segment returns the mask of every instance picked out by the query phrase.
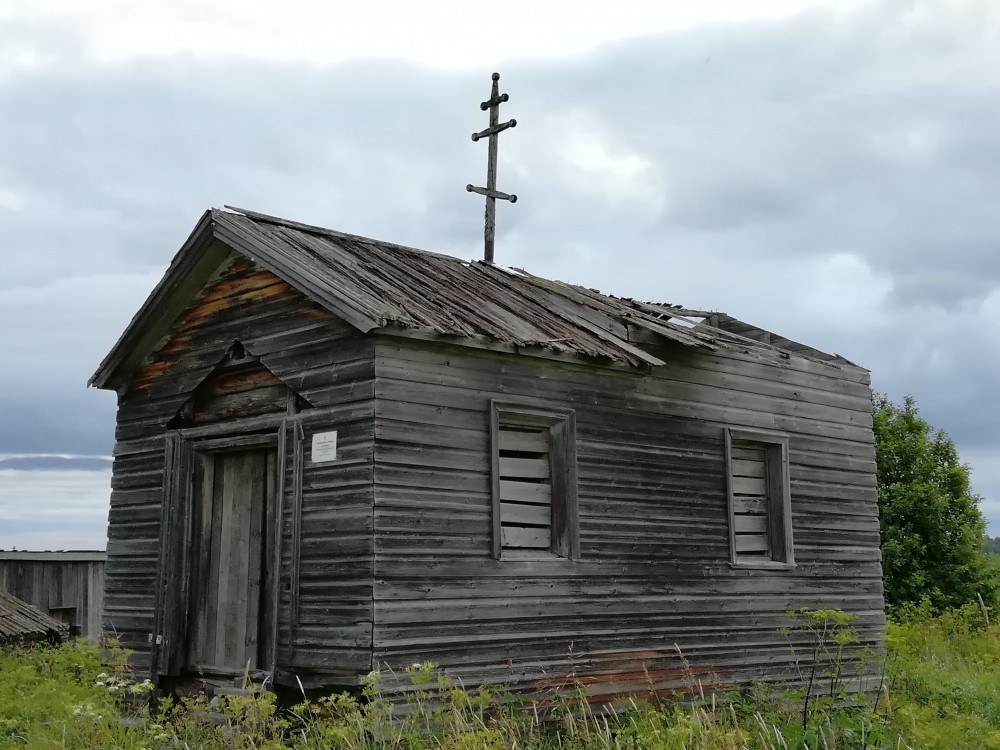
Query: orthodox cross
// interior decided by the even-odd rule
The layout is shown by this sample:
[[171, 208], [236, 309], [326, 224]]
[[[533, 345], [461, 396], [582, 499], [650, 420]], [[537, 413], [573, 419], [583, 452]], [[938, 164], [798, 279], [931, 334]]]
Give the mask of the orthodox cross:
[[481, 111], [490, 110], [489, 128], [470, 136], [475, 143], [484, 137], [488, 137], [488, 162], [486, 187], [476, 187], [471, 184], [465, 186], [468, 192], [476, 193], [486, 197], [485, 220], [485, 230], [484, 234], [485, 244], [484, 258], [486, 262], [493, 262], [494, 254], [496, 199], [507, 200], [514, 204], [517, 200], [517, 195], [507, 194], [496, 190], [498, 134], [506, 129], [515, 127], [517, 123], [514, 118], [504, 123], [499, 123], [499, 105], [509, 100], [508, 93], [500, 94], [498, 86], [499, 73], [493, 73], [491, 99], [480, 104]]

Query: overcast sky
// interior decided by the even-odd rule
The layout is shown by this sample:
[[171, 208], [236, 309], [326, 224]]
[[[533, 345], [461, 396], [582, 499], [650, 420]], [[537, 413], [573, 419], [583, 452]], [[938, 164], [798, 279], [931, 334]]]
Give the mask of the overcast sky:
[[[479, 107], [497, 69], [519, 127], [501, 137], [499, 189], [518, 194], [518, 204], [499, 206], [497, 261], [615, 293], [724, 311], [861, 363], [873, 371], [874, 387], [897, 400], [911, 392], [928, 418], [949, 432], [970, 464], [994, 534], [1000, 534], [1000, 403], [994, 394], [1000, 347], [1000, 7], [992, 0], [838, 2], [714, 0], [613, 4], [457, 1], [326, 3], [285, 0], [281, 6], [233, 0], [0, 0], [0, 454], [108, 454], [112, 448], [114, 396], [84, 386], [204, 209], [226, 203], [466, 257], [481, 253], [482, 203], [463, 189], [485, 178], [485, 146], [468, 138], [487, 123]], [[108, 472], [3, 468], [0, 462], [0, 546], [103, 546]]]

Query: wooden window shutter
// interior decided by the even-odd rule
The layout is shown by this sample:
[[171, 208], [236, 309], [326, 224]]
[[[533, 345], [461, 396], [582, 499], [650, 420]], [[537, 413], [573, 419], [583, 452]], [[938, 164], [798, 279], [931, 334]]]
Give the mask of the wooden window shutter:
[[794, 564], [792, 541], [791, 513], [787, 461], [787, 438], [746, 431], [729, 430], [726, 435], [728, 472], [731, 557], [735, 564], [775, 563]]
[[766, 475], [767, 471], [766, 448], [760, 443], [744, 440], [734, 440], [731, 449], [732, 463], [733, 520], [737, 558], [755, 558], [770, 559], [771, 555]]
[[500, 424], [499, 429], [499, 463], [501, 542], [501, 549], [525, 549], [550, 550], [552, 545], [552, 499], [551, 460], [548, 428]]
[[578, 555], [579, 540], [576, 493], [575, 420], [573, 413], [493, 403], [491, 420], [493, 493], [493, 556], [498, 559], [529, 559], [533, 557], [558, 556], [575, 559]]

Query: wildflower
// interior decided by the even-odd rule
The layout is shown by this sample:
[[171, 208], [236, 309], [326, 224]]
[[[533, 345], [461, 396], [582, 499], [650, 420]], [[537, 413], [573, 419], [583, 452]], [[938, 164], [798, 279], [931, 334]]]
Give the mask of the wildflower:
[[155, 688], [153, 684], [148, 678], [140, 683], [129, 685], [128, 688], [133, 694], [140, 695], [146, 694], [150, 692]]

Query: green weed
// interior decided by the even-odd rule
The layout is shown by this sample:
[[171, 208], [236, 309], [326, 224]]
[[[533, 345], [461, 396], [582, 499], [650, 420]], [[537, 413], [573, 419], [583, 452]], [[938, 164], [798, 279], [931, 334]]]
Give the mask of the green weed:
[[379, 673], [368, 676], [361, 696], [334, 695], [279, 711], [270, 693], [228, 697], [208, 705], [204, 699], [158, 701], [150, 708], [147, 695], [153, 686], [130, 678], [121, 651], [110, 650], [103, 665], [95, 649], [80, 645], [0, 652], [0, 748], [154, 750], [617, 750], [900, 750], [909, 748], [1000, 750], [1000, 626], [988, 624], [989, 611], [968, 608], [936, 617], [915, 607], [906, 621], [888, 625], [887, 683], [852, 694], [857, 672], [869, 673], [850, 617], [832, 610], [797, 610], [785, 632], [799, 663], [796, 688], [784, 691], [763, 683], [722, 699], [699, 694], [694, 703], [623, 701], [613, 715], [595, 713], [582, 691], [531, 698], [513, 695], [497, 685], [466, 689], [428, 662], [406, 669], [411, 686], [401, 704], [383, 699]]

